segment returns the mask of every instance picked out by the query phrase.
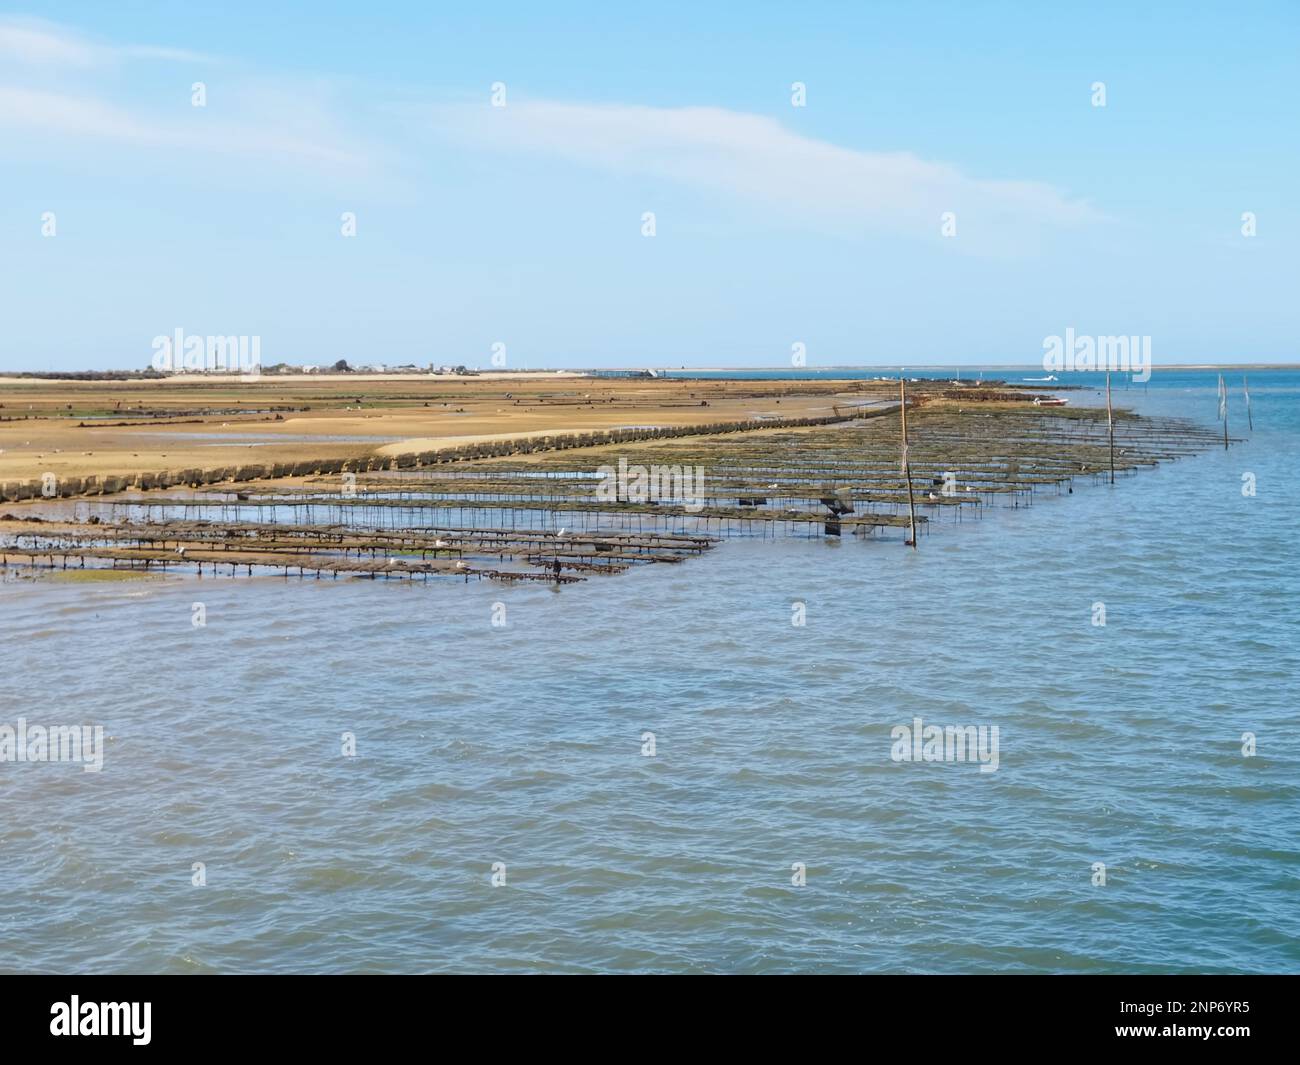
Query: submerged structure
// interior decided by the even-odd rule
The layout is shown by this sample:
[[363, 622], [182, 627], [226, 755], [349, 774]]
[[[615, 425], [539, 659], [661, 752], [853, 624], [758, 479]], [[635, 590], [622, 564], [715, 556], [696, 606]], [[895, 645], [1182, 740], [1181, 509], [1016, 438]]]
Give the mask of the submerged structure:
[[216, 483], [175, 481], [164, 487], [24, 503], [0, 516], [0, 565], [12, 568], [107, 568], [217, 575], [535, 580], [569, 583], [646, 564], [677, 563], [706, 553], [727, 537], [833, 536], [910, 543], [938, 526], [977, 519], [990, 507], [1023, 507], [1044, 493], [1072, 493], [1074, 483], [1126, 475], [1217, 445], [1216, 431], [1182, 419], [1154, 418], [1089, 409], [1035, 406], [1026, 396], [928, 395], [907, 411], [907, 449], [900, 444], [900, 407], [778, 428], [718, 429], [548, 449], [532, 446], [511, 455], [468, 456], [426, 464], [419, 455], [313, 473], [295, 470]]

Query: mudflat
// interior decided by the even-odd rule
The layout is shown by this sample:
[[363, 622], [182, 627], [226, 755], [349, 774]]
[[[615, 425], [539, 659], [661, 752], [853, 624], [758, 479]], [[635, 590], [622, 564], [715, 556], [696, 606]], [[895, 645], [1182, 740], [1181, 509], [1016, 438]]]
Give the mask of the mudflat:
[[180, 468], [207, 469], [246, 463], [272, 463], [410, 453], [485, 441], [622, 428], [687, 426], [714, 422], [832, 416], [888, 400], [896, 384], [868, 381], [719, 381], [582, 377], [569, 374], [383, 375], [352, 374], [241, 378], [201, 376], [109, 381], [0, 378], [0, 481], [30, 480], [51, 472], [57, 477], [122, 476]]

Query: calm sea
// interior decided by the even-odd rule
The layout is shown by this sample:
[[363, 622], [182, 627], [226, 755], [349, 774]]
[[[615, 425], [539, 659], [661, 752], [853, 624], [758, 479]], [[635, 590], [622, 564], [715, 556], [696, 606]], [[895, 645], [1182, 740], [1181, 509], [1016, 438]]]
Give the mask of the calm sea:
[[[0, 583], [0, 634], [5, 650], [0, 724], [102, 724], [108, 739], [101, 773], [65, 764], [0, 763], [0, 970], [174, 971], [625, 971], [1300, 972], [1300, 613], [1295, 538], [1300, 529], [1300, 374], [1252, 372], [1254, 430], [1246, 442], [1123, 479], [933, 529], [914, 554], [895, 541], [729, 540], [709, 557], [562, 588], [443, 582], [186, 579], [87, 586], [16, 580]], [[891, 760], [892, 728], [924, 724], [999, 727], [999, 766]], [[1216, 374], [1167, 372], [1116, 393], [1121, 404], [1214, 422]], [[1229, 374], [1231, 429], [1245, 434], [1240, 373]], [[192, 626], [194, 603], [204, 603], [207, 626]], [[355, 735], [356, 756], [342, 755], [343, 733]]]

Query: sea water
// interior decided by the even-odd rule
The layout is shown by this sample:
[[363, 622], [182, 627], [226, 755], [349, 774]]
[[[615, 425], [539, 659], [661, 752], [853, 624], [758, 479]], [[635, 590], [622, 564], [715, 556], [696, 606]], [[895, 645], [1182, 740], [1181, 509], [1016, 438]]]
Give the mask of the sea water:
[[[80, 585], [12, 578], [0, 584], [0, 638], [5, 648], [0, 723], [104, 727], [102, 770], [55, 762], [0, 762], [0, 969], [107, 972], [694, 971], [781, 972], [1300, 972], [1300, 617], [1295, 538], [1300, 528], [1300, 374], [1251, 372], [1254, 431], [1248, 435], [1238, 372], [1230, 374], [1229, 431], [1247, 440], [1105, 484], [1082, 478], [1072, 494], [1040, 492], [1030, 508], [987, 508], [981, 520], [938, 521], [914, 553], [898, 539], [734, 539], [701, 558], [562, 587], [482, 582], [189, 578]], [[1118, 405], [1215, 424], [1217, 374], [1169, 371], [1115, 393]], [[894, 729], [997, 728], [997, 761], [895, 758]], [[1092, 391], [1068, 393], [1074, 406], [1101, 401]]]

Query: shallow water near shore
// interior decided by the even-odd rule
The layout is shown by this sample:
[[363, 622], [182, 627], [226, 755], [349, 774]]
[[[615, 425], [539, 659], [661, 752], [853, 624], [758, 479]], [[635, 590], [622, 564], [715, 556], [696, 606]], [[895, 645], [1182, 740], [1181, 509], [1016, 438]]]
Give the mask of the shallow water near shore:
[[[1300, 527], [1300, 373], [1251, 371], [1255, 429], [1245, 442], [1125, 477], [1114, 488], [1082, 478], [1071, 495], [1043, 492], [1029, 509], [988, 509], [980, 521], [938, 522], [913, 553], [896, 540], [729, 540], [705, 557], [561, 588], [455, 582], [174, 579], [77, 584], [19, 580], [0, 582], [0, 634], [8, 655], [0, 724], [103, 724], [103, 771], [65, 764], [0, 764], [0, 970], [168, 972], [531, 971], [1300, 972], [1300, 706], [1300, 613], [1294, 535]], [[891, 729], [918, 719], [941, 726], [998, 726], [999, 765], [894, 762]], [[1184, 371], [1116, 392], [1117, 404], [1213, 423], [1217, 374]], [[1232, 374], [1229, 429], [1246, 436], [1239, 374]], [[342, 733], [356, 735], [356, 757], [341, 755]], [[792, 885], [792, 863], [806, 865], [806, 886]], [[1242, 495], [1242, 473], [1255, 474], [1257, 495]], [[1074, 406], [1098, 402], [1097, 393], [1069, 393]], [[194, 603], [204, 603], [206, 627], [191, 625]], [[1256, 735], [1257, 755], [1242, 756], [1245, 732]]]

